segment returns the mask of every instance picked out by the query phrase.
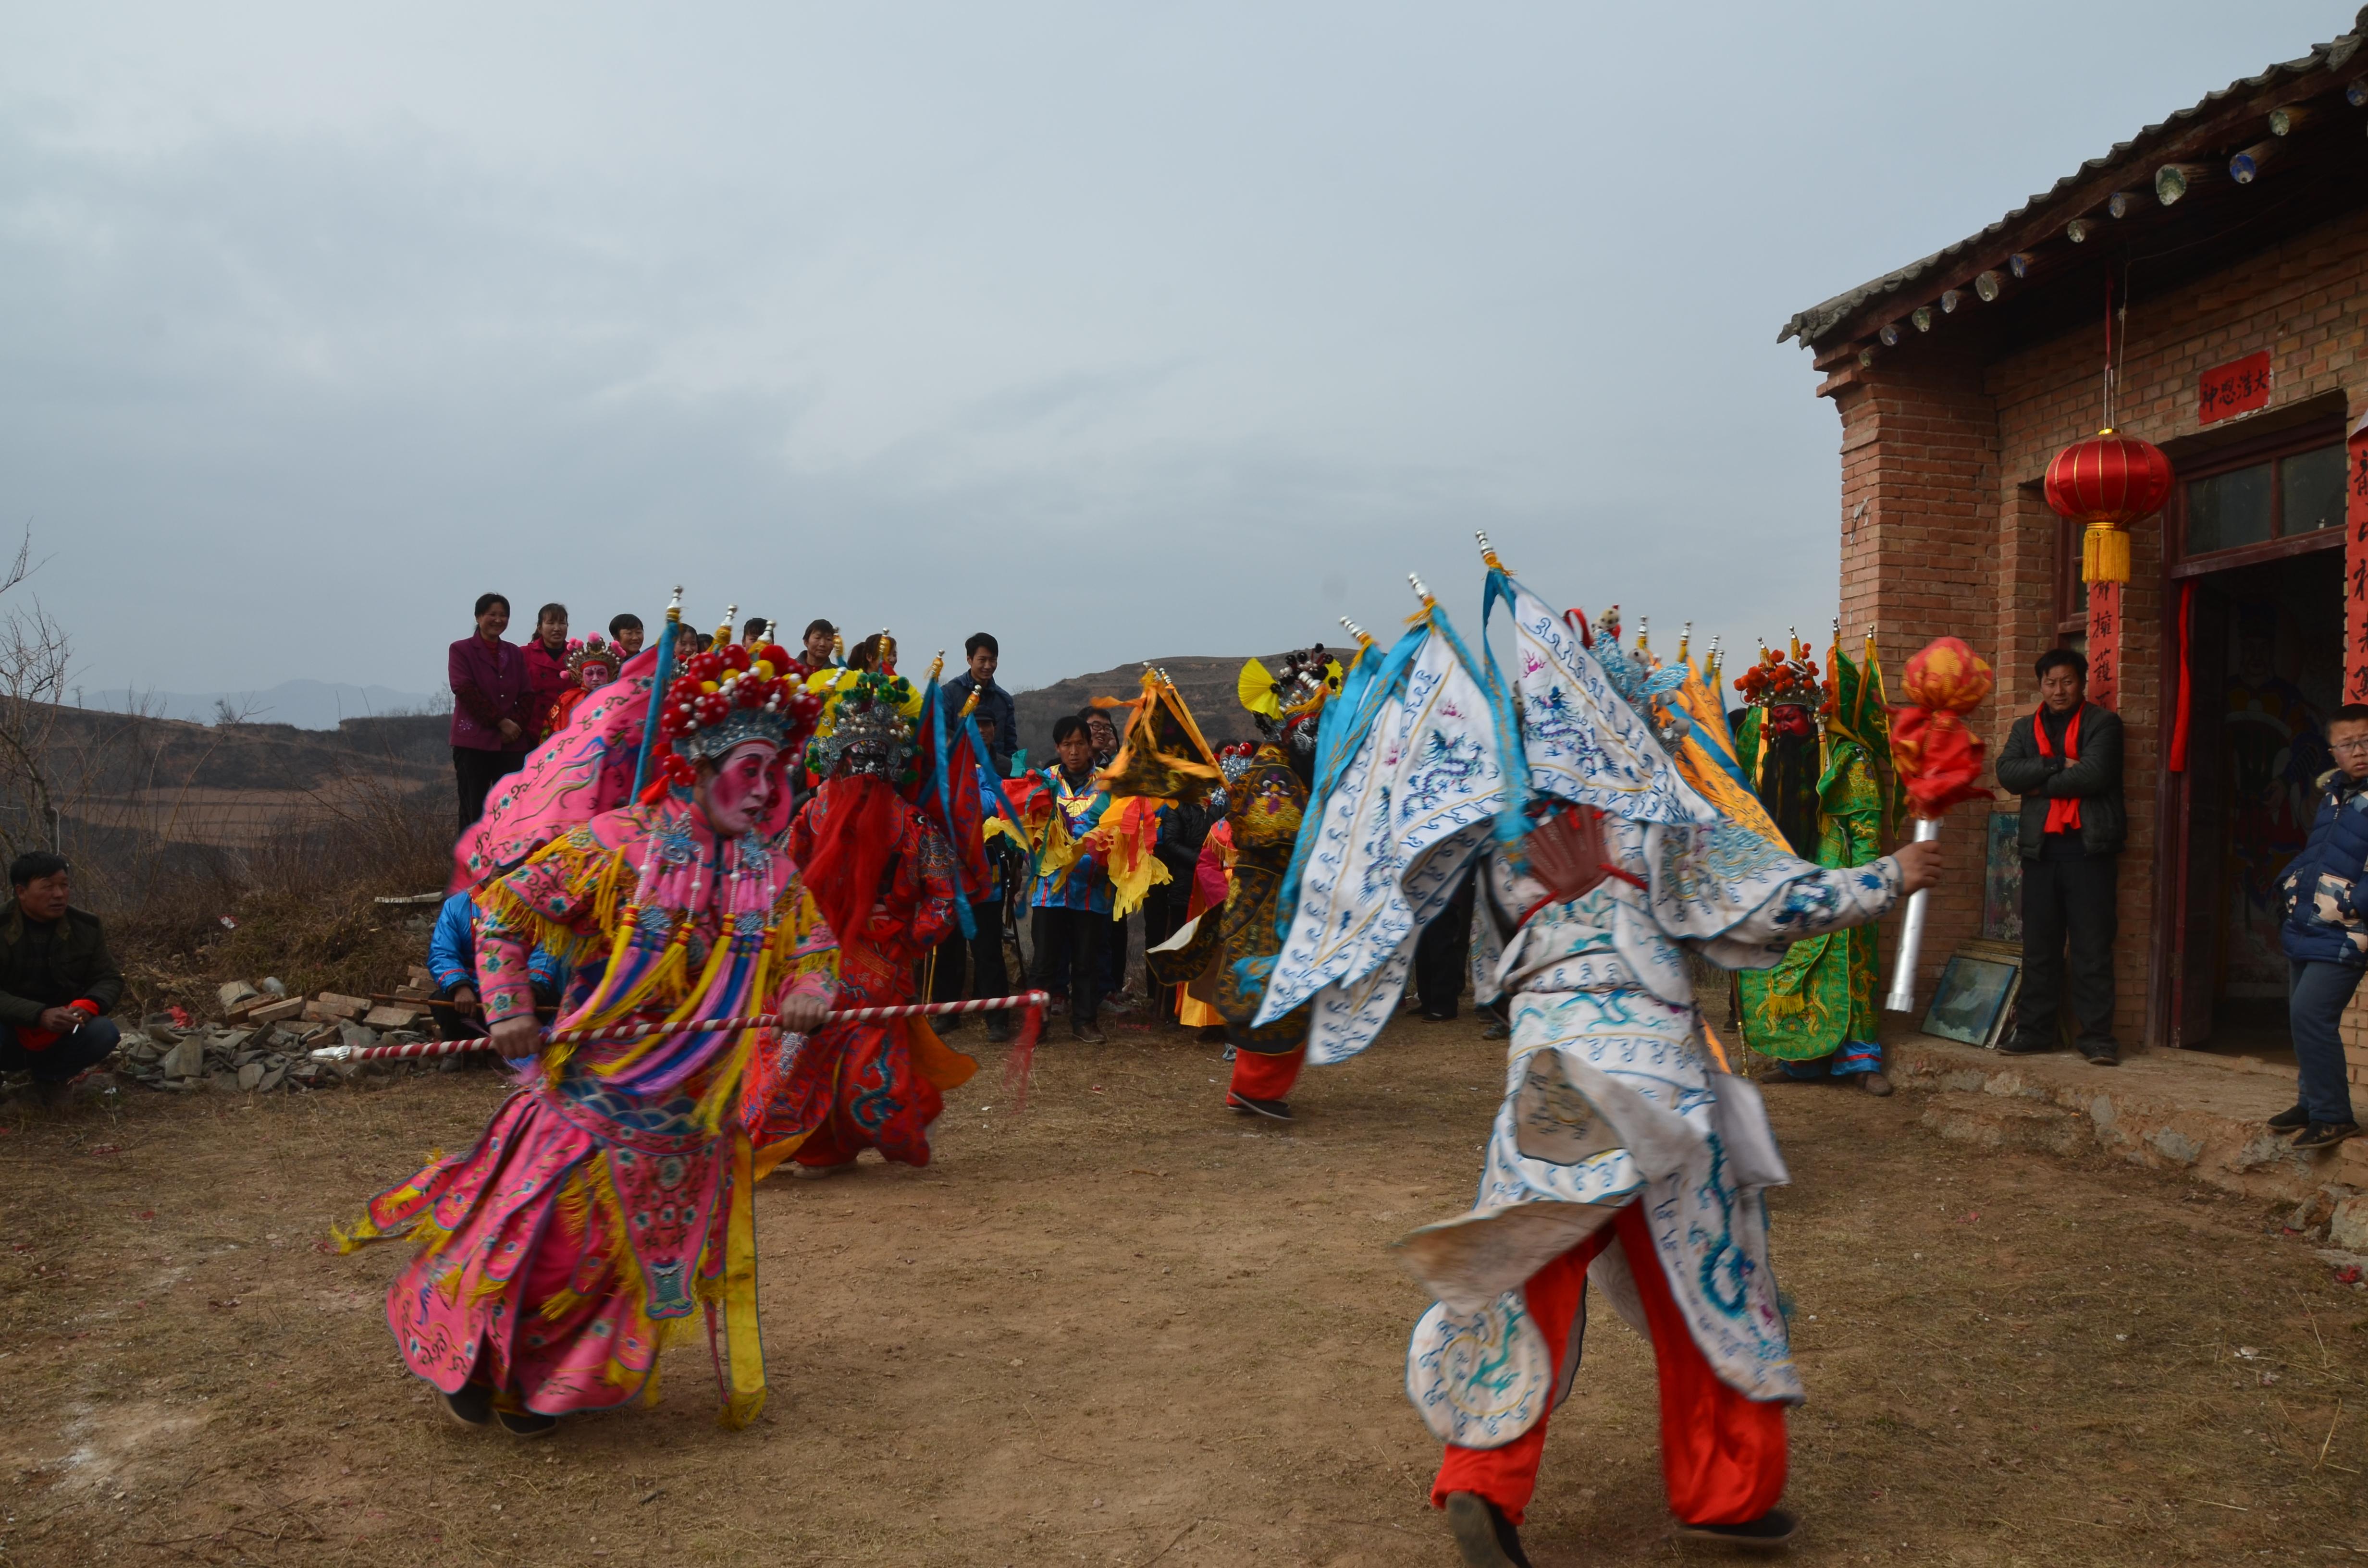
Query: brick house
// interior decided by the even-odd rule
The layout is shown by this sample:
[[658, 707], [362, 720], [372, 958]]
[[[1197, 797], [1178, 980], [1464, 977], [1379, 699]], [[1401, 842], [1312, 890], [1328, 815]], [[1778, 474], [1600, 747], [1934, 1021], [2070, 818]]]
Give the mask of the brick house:
[[[1799, 313], [1780, 335], [1809, 348], [1841, 421], [1841, 613], [1851, 638], [1871, 624], [1891, 672], [1934, 635], [1961, 635], [1998, 666], [1997, 698], [1975, 718], [1995, 756], [2012, 720], [2037, 705], [2033, 659], [2058, 643], [2082, 648], [2092, 662], [2090, 694], [2124, 718], [2130, 836], [2120, 871], [2116, 1029], [2124, 1045], [2275, 1051], [2285, 1044], [2283, 975], [2269, 882], [2307, 828], [2327, 713], [2368, 690], [2368, 436], [2347, 448], [2368, 408], [2368, 10], [2347, 34], [2176, 111], [1972, 237]], [[2083, 587], [2078, 529], [2047, 508], [2041, 480], [2053, 455], [2102, 425], [2109, 292], [2116, 318], [2116, 427], [2160, 446], [2176, 470], [2169, 504], [2134, 529], [2131, 581]], [[1933, 901], [1919, 997], [1961, 941], [2013, 935], [2011, 854], [1989, 850], [1990, 812], [1954, 812], [1943, 829], [1950, 880]], [[2364, 1001], [2346, 1029], [2354, 1083], [2368, 1084]], [[2186, 767], [2167, 766], [2185, 676]]]

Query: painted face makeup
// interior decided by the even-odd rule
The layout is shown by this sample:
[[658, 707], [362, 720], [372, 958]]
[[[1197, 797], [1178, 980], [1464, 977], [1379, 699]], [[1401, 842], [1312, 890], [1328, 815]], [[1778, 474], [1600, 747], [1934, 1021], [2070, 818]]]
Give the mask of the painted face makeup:
[[706, 785], [706, 813], [711, 826], [719, 835], [736, 836], [749, 832], [763, 817], [780, 783], [772, 770], [779, 753], [768, 743], [751, 741], [731, 750], [721, 762]]

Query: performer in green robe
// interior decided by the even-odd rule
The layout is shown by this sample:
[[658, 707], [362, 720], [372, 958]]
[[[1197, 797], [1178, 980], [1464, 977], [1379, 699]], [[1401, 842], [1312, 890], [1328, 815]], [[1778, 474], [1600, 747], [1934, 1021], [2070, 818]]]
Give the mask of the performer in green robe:
[[[1890, 765], [1887, 715], [1872, 636], [1857, 665], [1842, 655], [1837, 634], [1825, 685], [1796, 637], [1787, 656], [1763, 650], [1761, 662], [1736, 681], [1750, 701], [1738, 738], [1738, 760], [1793, 853], [1827, 869], [1858, 867], [1880, 858], [1896, 815], [1896, 786]], [[1889, 1095], [1877, 1031], [1878, 959], [1875, 931], [1871, 924], [1804, 939], [1772, 970], [1738, 971], [1740, 1032], [1748, 1048], [1776, 1059], [1783, 1074], [1793, 1078], [1854, 1078], [1868, 1093]]]

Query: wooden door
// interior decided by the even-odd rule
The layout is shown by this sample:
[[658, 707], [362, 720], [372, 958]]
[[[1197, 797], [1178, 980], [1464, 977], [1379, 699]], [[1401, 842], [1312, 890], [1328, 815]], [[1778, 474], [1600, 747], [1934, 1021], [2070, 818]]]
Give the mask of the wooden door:
[[2172, 1044], [2184, 1047], [2202, 1044], [2212, 1035], [2227, 812], [2224, 726], [2229, 601], [2204, 578], [2194, 579], [2190, 677], [2188, 765], [2179, 794], [2178, 820], [2172, 824], [2176, 888], [2169, 958], [2172, 978]]

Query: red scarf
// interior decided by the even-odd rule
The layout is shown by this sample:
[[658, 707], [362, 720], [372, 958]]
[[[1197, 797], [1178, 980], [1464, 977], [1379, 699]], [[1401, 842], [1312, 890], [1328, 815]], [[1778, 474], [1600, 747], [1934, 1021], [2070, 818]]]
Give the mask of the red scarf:
[[[2044, 832], [2051, 834], [2078, 831], [2081, 826], [2080, 801], [2076, 797], [2050, 798]], [[2078, 731], [2083, 708], [2075, 710], [2064, 738], [2064, 759], [2068, 764], [2078, 761]], [[2043, 702], [2033, 720], [2037, 750], [2042, 758], [2054, 756], [2044, 720], [2046, 710]]]

